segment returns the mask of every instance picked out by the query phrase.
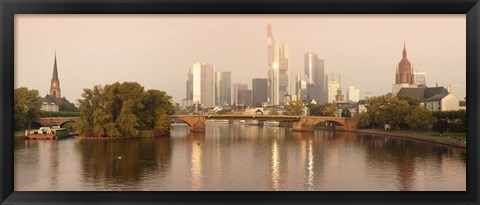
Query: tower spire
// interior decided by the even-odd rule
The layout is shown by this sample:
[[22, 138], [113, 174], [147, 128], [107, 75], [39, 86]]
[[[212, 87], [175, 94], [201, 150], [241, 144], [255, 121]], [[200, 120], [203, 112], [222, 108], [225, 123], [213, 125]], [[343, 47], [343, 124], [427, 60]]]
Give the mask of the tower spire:
[[55, 49], [54, 66], [53, 73], [51, 83], [50, 91], [50, 95], [56, 98], [61, 98], [60, 84], [58, 76], [57, 62], [56, 55], [56, 51]]
[[407, 57], [407, 53], [405, 43], [404, 41], [403, 55], [403, 58], [406, 59]]

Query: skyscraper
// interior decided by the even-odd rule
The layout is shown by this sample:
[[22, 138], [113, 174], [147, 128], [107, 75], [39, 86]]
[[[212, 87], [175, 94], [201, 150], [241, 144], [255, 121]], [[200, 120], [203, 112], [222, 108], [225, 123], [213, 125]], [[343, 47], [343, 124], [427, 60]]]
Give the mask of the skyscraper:
[[266, 103], [268, 99], [267, 94], [267, 89], [268, 79], [256, 78], [254, 79], [252, 79], [252, 102], [253, 106], [260, 107], [262, 106], [265, 101]]
[[55, 51], [54, 63], [53, 74], [52, 76], [50, 90], [49, 95], [54, 97], [55, 98], [61, 98], [60, 82], [59, 82], [57, 66], [56, 52]]
[[268, 91], [267, 93], [270, 106], [271, 105], [278, 105], [283, 104], [283, 96], [290, 93], [290, 53], [288, 45], [282, 45], [274, 39], [271, 24], [267, 24], [267, 48], [268, 80]]
[[318, 54], [311, 52], [307, 52], [304, 56], [304, 68], [305, 66], [304, 73], [308, 79], [307, 83], [309, 84], [308, 95], [310, 99], [315, 99], [316, 102], [322, 102], [322, 97], [325, 93], [324, 70], [324, 60], [318, 58]]
[[[213, 64], [203, 63], [193, 63], [190, 73], [191, 77], [191, 87], [192, 93], [193, 103], [197, 103], [199, 102], [206, 106], [215, 106], [215, 76], [214, 71], [215, 69]], [[187, 93], [189, 88], [187, 86]], [[187, 81], [187, 85], [189, 84]]]
[[419, 87], [426, 87], [426, 73], [422, 71], [418, 71], [418, 70], [414, 72], [414, 84]]
[[238, 104], [238, 92], [241, 90], [247, 90], [248, 88], [248, 84], [244, 83], [234, 83], [233, 86], [233, 101], [232, 105], [234, 103]]
[[308, 92], [308, 80], [309, 82], [308, 76], [304, 75], [296, 75], [296, 84], [295, 95], [296, 95], [298, 99], [296, 100], [300, 99], [305, 102], [309, 101], [311, 99]]
[[238, 101], [237, 105], [241, 105], [251, 107], [252, 105], [252, 90], [244, 89], [246, 90], [238, 90]]
[[231, 105], [231, 72], [216, 72], [215, 87], [215, 92], [216, 100], [215, 104], [221, 106], [226, 106]]
[[338, 81], [334, 80], [335, 81], [329, 81], [328, 84], [328, 103], [332, 103], [334, 102], [336, 98], [335, 97], [339, 88], [340, 88], [340, 85]]
[[406, 88], [411, 87], [417, 87], [415, 84], [415, 80], [413, 72], [413, 68], [410, 61], [408, 60], [407, 55], [405, 44], [404, 45], [404, 46], [402, 54], [402, 58], [398, 65], [396, 69], [395, 82], [395, 83], [392, 87], [392, 95], [395, 96], [399, 92], [401, 88], [406, 87]]
[[357, 90], [354, 86], [350, 86], [347, 93], [347, 100], [350, 102], [358, 102], [360, 99], [360, 92], [358, 88]]

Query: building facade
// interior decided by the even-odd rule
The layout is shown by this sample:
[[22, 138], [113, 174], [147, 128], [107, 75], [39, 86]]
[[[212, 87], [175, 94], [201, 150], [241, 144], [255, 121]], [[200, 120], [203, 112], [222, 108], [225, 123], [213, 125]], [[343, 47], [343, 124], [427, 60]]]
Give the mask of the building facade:
[[279, 105], [283, 104], [283, 96], [290, 93], [290, 53], [288, 45], [282, 45], [277, 41], [274, 38], [271, 24], [267, 24], [267, 49], [268, 83], [268, 88], [267, 92], [268, 100], [270, 105]]
[[344, 95], [343, 96], [341, 88], [338, 88], [337, 90], [337, 94], [335, 96], [335, 102], [337, 103], [341, 103], [345, 102]]
[[216, 99], [215, 104], [219, 106], [227, 106], [231, 105], [231, 72], [216, 72], [215, 83], [215, 93]]
[[267, 92], [268, 86], [268, 79], [256, 78], [254, 79], [252, 79], [252, 102], [253, 106], [259, 107], [263, 106], [264, 103], [268, 102]]
[[335, 97], [336, 94], [337, 96], [337, 92], [340, 87], [340, 83], [337, 81], [329, 81], [328, 84], [328, 103], [334, 103], [336, 98]]
[[418, 87], [426, 87], [426, 73], [422, 71], [418, 71], [418, 70], [414, 72], [414, 84]]
[[458, 98], [458, 99], [462, 99], [464, 98], [460, 96], [460, 85], [458, 84], [451, 84], [447, 86], [447, 88], [448, 92], [452, 94]]

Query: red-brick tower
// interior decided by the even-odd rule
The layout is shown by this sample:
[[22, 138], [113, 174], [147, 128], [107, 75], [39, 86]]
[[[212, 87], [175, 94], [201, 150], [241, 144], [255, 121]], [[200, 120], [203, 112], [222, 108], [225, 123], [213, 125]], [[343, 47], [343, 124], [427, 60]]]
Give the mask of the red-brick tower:
[[414, 84], [414, 76], [412, 67], [411, 63], [407, 58], [407, 52], [404, 44], [403, 54], [402, 58], [397, 67], [396, 73], [396, 77], [395, 84]]

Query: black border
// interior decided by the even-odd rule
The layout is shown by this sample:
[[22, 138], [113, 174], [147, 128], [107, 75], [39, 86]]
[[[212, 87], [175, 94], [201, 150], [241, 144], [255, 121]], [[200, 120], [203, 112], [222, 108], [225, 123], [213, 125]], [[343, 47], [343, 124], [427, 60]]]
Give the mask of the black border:
[[[0, 112], [0, 203], [5, 204], [171, 204], [216, 204], [220, 203], [241, 204], [341, 204], [461, 204], [479, 204], [479, 155], [480, 145], [478, 141], [479, 111], [479, 87], [480, 7], [479, 0], [438, 0], [434, 2], [427, 0], [302, 0], [248, 0], [244, 1], [224, 0], [145, 0], [138, 1], [128, 0], [76, 0], [72, 1], [62, 0], [0, 0], [1, 41], [0, 58], [1, 65]], [[467, 151], [467, 192], [461, 192], [13, 192], [13, 138], [13, 114], [14, 66], [14, 14], [158, 14], [156, 13], [175, 14], [313, 14], [319, 13], [326, 14], [467, 14], [467, 102], [468, 134]]]

